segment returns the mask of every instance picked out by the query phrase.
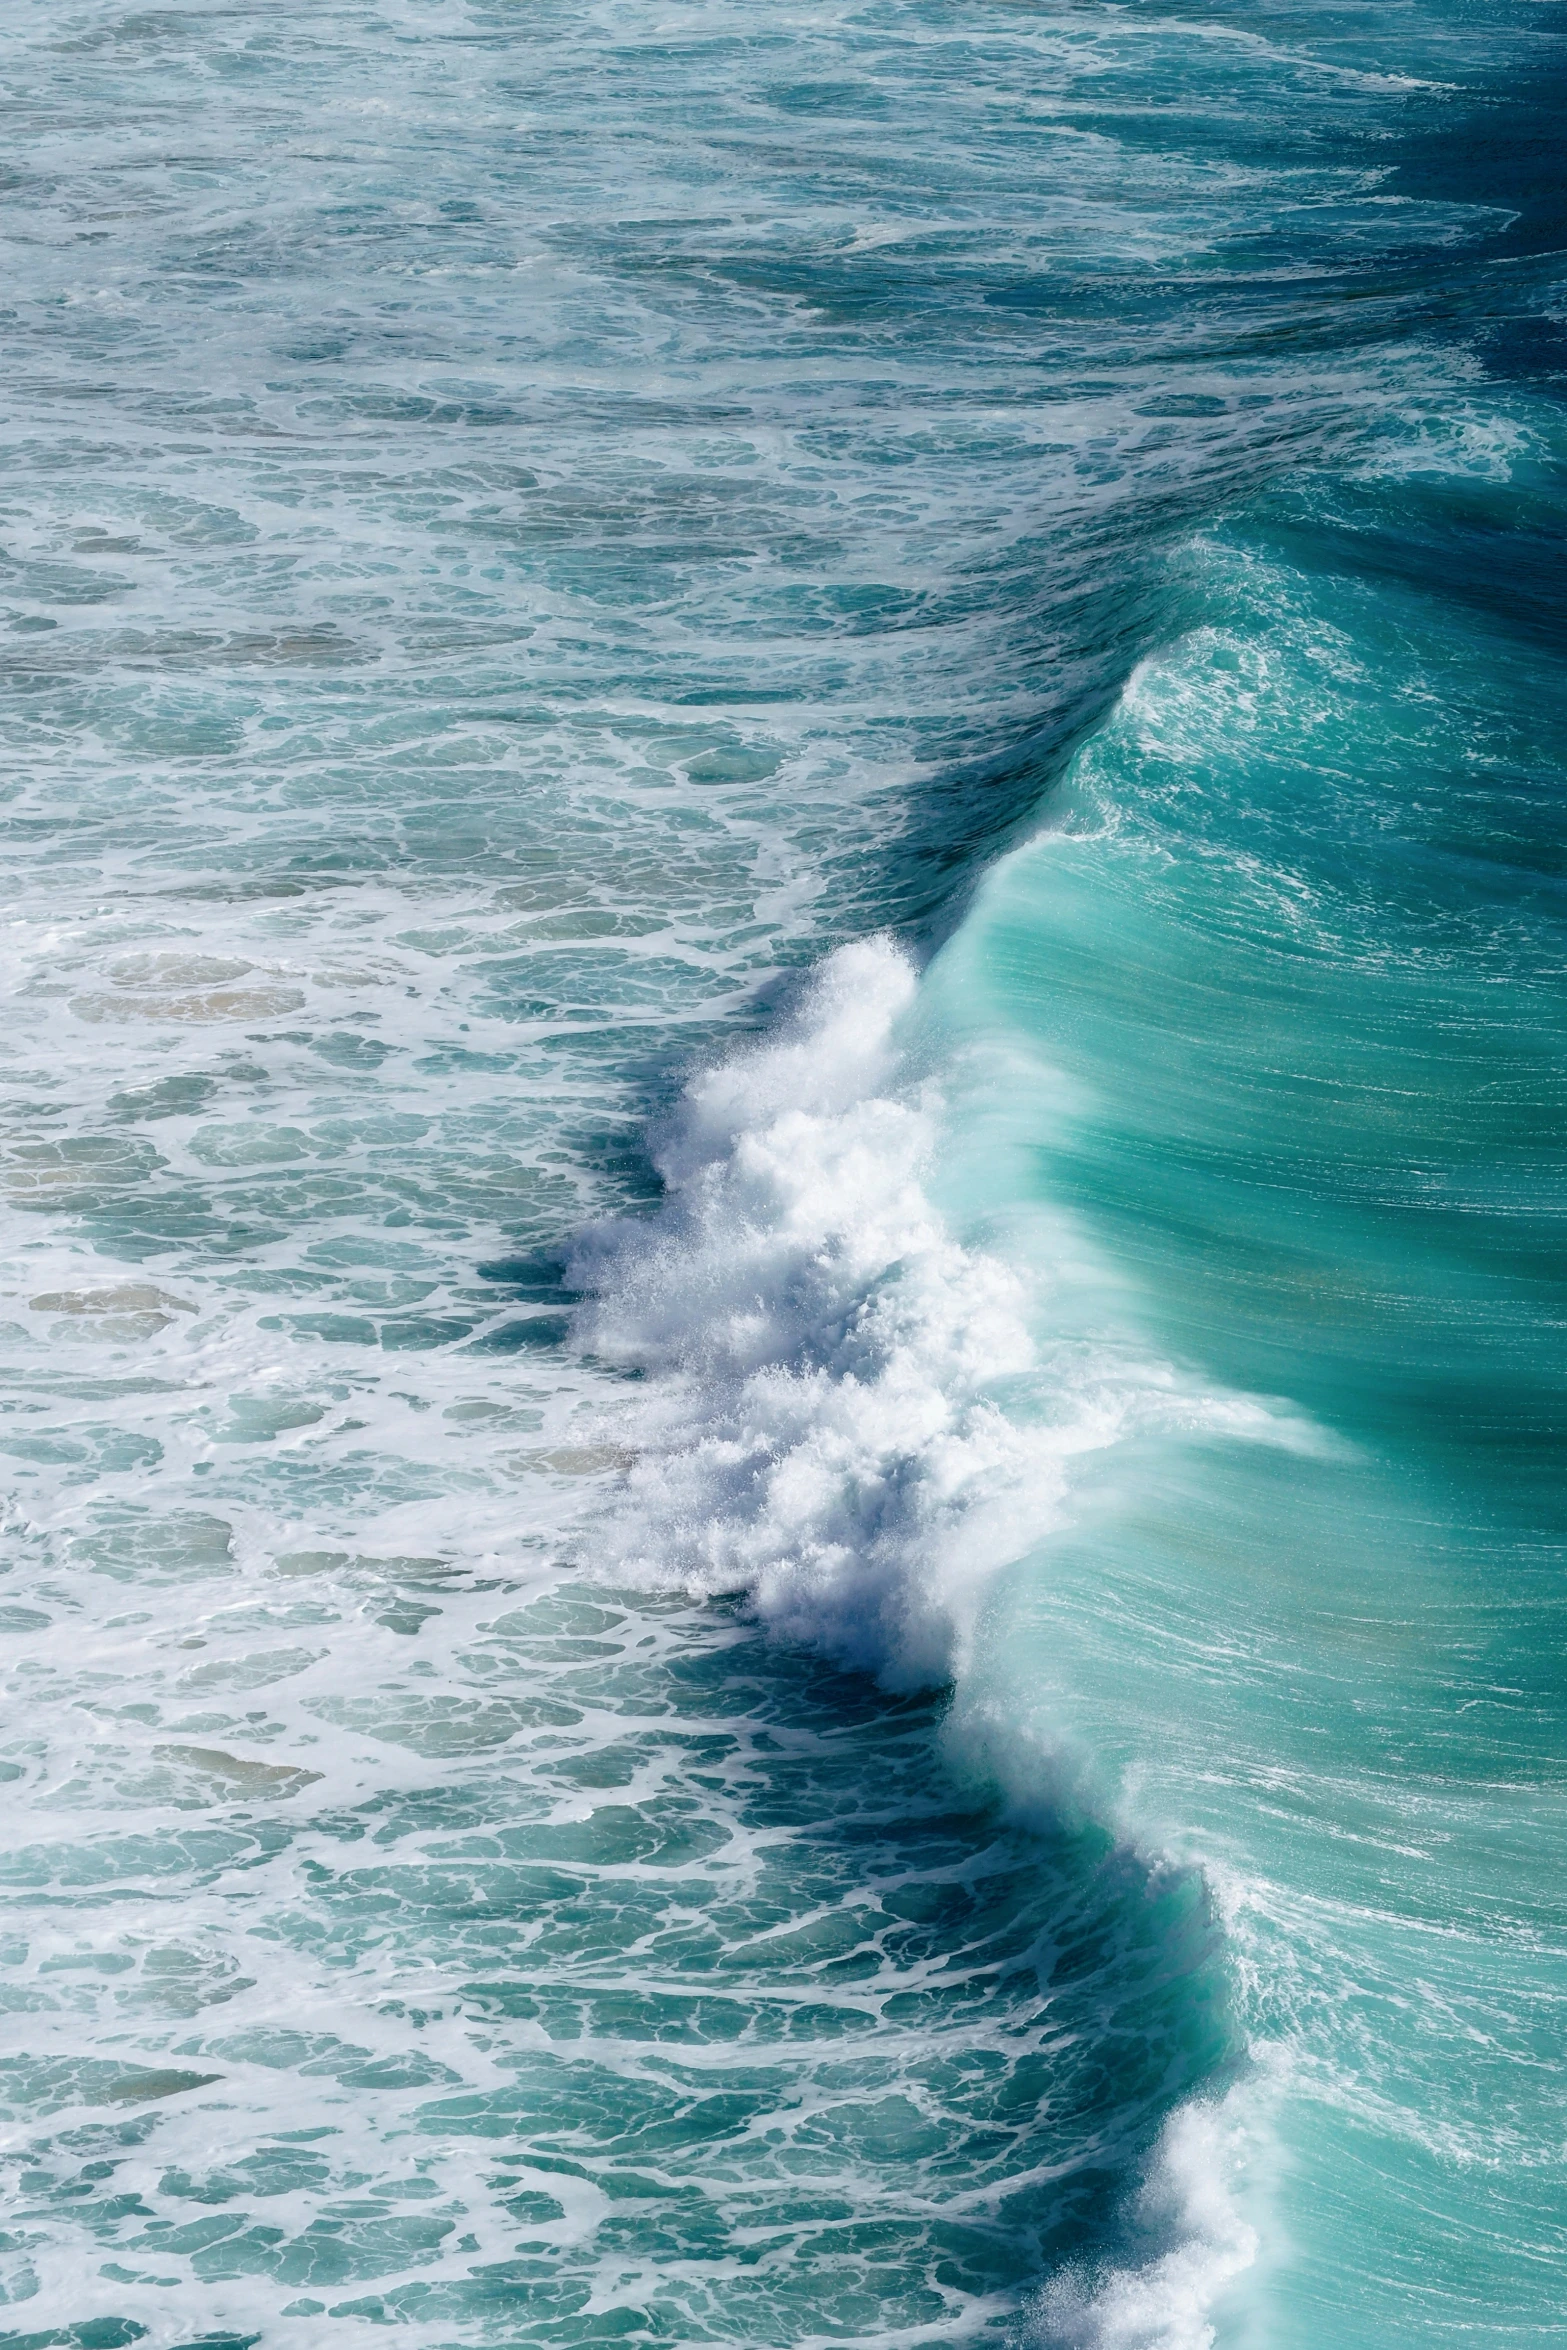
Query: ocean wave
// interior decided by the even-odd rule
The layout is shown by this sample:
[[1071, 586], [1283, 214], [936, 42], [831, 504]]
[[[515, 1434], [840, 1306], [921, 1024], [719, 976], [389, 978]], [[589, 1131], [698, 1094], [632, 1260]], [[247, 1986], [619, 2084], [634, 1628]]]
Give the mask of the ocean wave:
[[578, 1251], [574, 1277], [593, 1292], [580, 1335], [595, 1354], [656, 1379], [635, 1417], [638, 1457], [615, 1531], [616, 1568], [705, 1593], [745, 1591], [767, 1624], [899, 1689], [960, 1680], [984, 1595], [999, 1569], [1025, 1555], [1066, 1513], [1076, 1462], [1157, 1425], [1206, 1423], [1254, 1432], [1272, 1425], [1262, 1408], [1193, 1390], [1163, 1364], [1078, 1342], [1054, 1354], [1035, 1337], [1028, 1282], [999, 1255], [955, 1239], [924, 1188], [942, 1128], [940, 1090], [898, 1041], [917, 994], [915, 965], [883, 937], [841, 948], [819, 967], [780, 1033], [694, 1080], [656, 1156], [668, 1193], [660, 1215], [599, 1230]]
[[[572, 1270], [590, 1294], [579, 1334], [592, 1351], [648, 1382], [629, 1409], [637, 1456], [606, 1528], [605, 1571], [700, 1596], [739, 1592], [770, 1631], [899, 1689], [948, 1686], [945, 1756], [957, 1779], [997, 1790], [1012, 1817], [1050, 1832], [1100, 1816], [1157, 1876], [1174, 1866], [1068, 1730], [998, 1700], [984, 1651], [1008, 1636], [986, 1609], [1003, 1576], [1070, 1523], [1082, 1473], [1100, 1487], [1116, 1447], [1182, 1434], [1304, 1446], [1311, 1432], [1262, 1402], [1185, 1379], [1151, 1350], [1042, 1330], [1038, 1285], [1002, 1254], [955, 1238], [927, 1189], [947, 1113], [915, 1031], [917, 970], [885, 937], [840, 949], [819, 967], [775, 1035], [693, 1080], [657, 1151], [667, 1202], [654, 1218], [602, 1227], [584, 1243]], [[1177, 2110], [1115, 2225], [1116, 2260], [1059, 2274], [1036, 2302], [1027, 2338], [1045, 2350], [1200, 2350], [1214, 2339], [1212, 2309], [1257, 2255], [1258, 2231], [1244, 2211], [1244, 2173], [1262, 2122], [1251, 2073], [1223, 2099], [1200, 2098]]]
[[1035, 2304], [1023, 2336], [1030, 2350], [1209, 2350], [1216, 2339], [1219, 2308], [1260, 2257], [1260, 2232], [1248, 2212], [1266, 2106], [1255, 2082], [1216, 2100], [1193, 2098], [1169, 2120], [1126, 2217], [1127, 2248], [1134, 2256], [1096, 2270], [1070, 2265], [1050, 2281]]

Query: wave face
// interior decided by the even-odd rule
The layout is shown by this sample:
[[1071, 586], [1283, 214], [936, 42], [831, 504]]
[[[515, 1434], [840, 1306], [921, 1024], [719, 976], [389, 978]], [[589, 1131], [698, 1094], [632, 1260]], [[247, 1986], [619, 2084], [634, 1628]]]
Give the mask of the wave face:
[[[1562, 1671], [1551, 1629], [1566, 1528], [1560, 1493], [1563, 918], [1555, 754], [1561, 675], [1538, 654], [1527, 562], [1481, 619], [1474, 587], [1488, 536], [1515, 528], [1518, 457], [1456, 479], [1387, 475], [1277, 496], [1255, 522], [1210, 543], [1211, 621], [1142, 672], [1074, 770], [1052, 829], [995, 873], [929, 982], [953, 1019], [1037, 1069], [1037, 1098], [970, 1090], [949, 1208], [1019, 1217], [1029, 1193], [1074, 1212], [1124, 1273], [1141, 1323], [1171, 1354], [1256, 1395], [1287, 1396], [1323, 1440], [1294, 1446], [1155, 1447], [1011, 1578], [979, 1676], [989, 1708], [1079, 1739], [1116, 1783], [1121, 1816], [1203, 1862], [1225, 1895], [1248, 2032], [1272, 2083], [1290, 2243], [1288, 2284], [1264, 2304], [1269, 2341], [1305, 2341], [1324, 2306], [1342, 2342], [1456, 2341], [1482, 2298], [1492, 2339], [1531, 2339], [1548, 2321], [1536, 2280], [1559, 2260], [1561, 2080], [1545, 2049], [1559, 1988], [1562, 1912], [1549, 1856], [1561, 1834]], [[1408, 560], [1421, 523], [1475, 534], [1477, 559], [1454, 594], [1446, 568]], [[1408, 566], [1396, 587], [1337, 560], [1349, 534], [1395, 536]], [[1346, 2259], [1362, 2279], [1357, 2309], [1337, 2314]]]
[[1559, 2325], [1562, 814], [1563, 21], [1537, 1], [1124, 6], [443, 5], [13, 6], [4, 19], [7, 494], [0, 546], [8, 981], [3, 1126], [7, 2008], [2, 2350], [300, 2350], [390, 2327], [426, 2350], [634, 2342], [1189, 2350], [1537, 2342]]
[[609, 1229], [577, 1259], [575, 1281], [602, 1294], [582, 1333], [594, 1354], [656, 1379], [650, 1406], [619, 1426], [637, 1439], [621, 1533], [623, 1565], [660, 1584], [674, 1571], [692, 1592], [745, 1592], [768, 1625], [898, 1689], [964, 1684], [973, 1666], [977, 1618], [994, 1577], [1063, 1521], [1082, 1460], [1156, 1431], [1210, 1429], [1289, 1441], [1295, 1431], [1246, 1397], [1188, 1390], [1168, 1365], [1057, 1327], [1048, 1346], [1035, 1341], [1028, 1283], [996, 1253], [958, 1244], [922, 1186], [939, 1154], [940, 1100], [895, 1047], [917, 994], [912, 965], [885, 938], [840, 949], [826, 960], [782, 1033], [693, 1082], [656, 1162], [667, 1197], [660, 1217]]

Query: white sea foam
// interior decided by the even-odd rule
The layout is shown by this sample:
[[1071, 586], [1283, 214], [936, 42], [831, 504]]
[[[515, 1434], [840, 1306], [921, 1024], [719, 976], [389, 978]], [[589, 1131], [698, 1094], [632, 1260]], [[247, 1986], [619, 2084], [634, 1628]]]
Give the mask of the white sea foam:
[[1032, 2350], [1208, 2350], [1217, 2339], [1216, 2318], [1226, 2297], [1258, 2258], [1260, 2233], [1246, 2210], [1249, 2174], [1254, 2170], [1261, 2100], [1250, 2082], [1217, 2102], [1195, 2100], [1179, 2110], [1167, 2124], [1128, 2217], [1128, 2235], [1147, 2246], [1146, 2258], [1094, 2272], [1073, 2268], [1054, 2278], [1039, 2298], [1024, 2338]]
[[961, 1247], [945, 1229], [920, 1183], [935, 1135], [935, 1099], [899, 1072], [894, 1033], [916, 985], [909, 961], [883, 940], [832, 955], [779, 1039], [731, 1061], [694, 1083], [660, 1159], [670, 1205], [656, 1223], [605, 1234], [581, 1268], [602, 1289], [591, 1328], [599, 1352], [664, 1375], [648, 1408], [622, 1538], [627, 1564], [703, 1591], [746, 1589], [769, 1624], [902, 1687], [947, 1679], [959, 1663], [986, 1576], [1025, 1545], [1060, 1507], [1069, 1453], [1104, 1436], [1102, 1408], [1051, 1428], [1021, 1429], [997, 1405], [995, 1385], [1034, 1361], [1020, 1281], [996, 1259]]

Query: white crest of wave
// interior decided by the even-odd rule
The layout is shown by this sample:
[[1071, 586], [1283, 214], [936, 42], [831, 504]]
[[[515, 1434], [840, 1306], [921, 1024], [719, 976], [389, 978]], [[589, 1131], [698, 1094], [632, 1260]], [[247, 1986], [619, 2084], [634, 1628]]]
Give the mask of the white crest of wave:
[[1150, 2246], [1146, 2260], [1089, 2274], [1071, 2270], [1055, 2278], [1040, 2297], [1025, 2338], [1030, 2350], [1210, 2350], [1217, 2337], [1216, 2316], [1227, 2292], [1256, 2262], [1260, 2238], [1242, 2206], [1242, 2182], [1255, 2165], [1261, 2106], [1257, 2084], [1247, 2083], [1216, 2103], [1197, 2101], [1180, 2108], [1167, 2124], [1129, 2218], [1129, 2232]]
[[[625, 1560], [707, 1591], [746, 1589], [768, 1622], [901, 1685], [945, 1679], [953, 1670], [972, 1595], [1015, 1542], [1008, 1524], [1024, 1465], [1020, 1438], [986, 1390], [1032, 1360], [1018, 1283], [999, 1263], [955, 1244], [920, 1184], [934, 1140], [934, 1105], [893, 1089], [895, 1025], [915, 992], [912, 966], [889, 942], [877, 940], [844, 948], [824, 962], [785, 1034], [699, 1078], [659, 1162], [670, 1201], [653, 1225], [614, 1234], [592, 1337], [601, 1354], [666, 1374], [649, 1409], [644, 1454], [632, 1474]], [[1031, 1499], [1035, 1514], [1060, 1486], [1040, 1460]]]
[[982, 1595], [998, 1568], [1022, 1556], [1061, 1515], [1074, 1456], [1112, 1444], [1132, 1420], [1175, 1403], [1167, 1376], [1074, 1352], [1061, 1377], [1033, 1379], [1027, 1412], [1009, 1416], [996, 1392], [1036, 1364], [1022, 1281], [997, 1258], [954, 1241], [922, 1183], [938, 1139], [940, 1103], [901, 1066], [896, 1030], [916, 991], [914, 968], [893, 943], [880, 939], [845, 947], [825, 960], [784, 1031], [694, 1081], [658, 1160], [669, 1198], [655, 1219], [601, 1233], [578, 1260], [578, 1277], [598, 1292], [589, 1338], [600, 1355], [654, 1374], [617, 1541], [619, 1568], [706, 1592], [745, 1590], [768, 1623], [898, 1687], [944, 1682], [960, 1673]]

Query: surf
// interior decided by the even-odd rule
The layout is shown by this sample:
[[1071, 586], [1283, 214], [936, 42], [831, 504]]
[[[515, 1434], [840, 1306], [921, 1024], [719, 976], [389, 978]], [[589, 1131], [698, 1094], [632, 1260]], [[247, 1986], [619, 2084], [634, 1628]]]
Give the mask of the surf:
[[301, 2343], [390, 2323], [418, 2341], [1026, 2342], [1110, 2350], [1531, 2335], [1547, 2320], [1559, 1694], [1554, 1676], [1559, 536], [1556, 12], [1350, 9], [833, 12], [798, 25], [725, 9], [213, 18], [91, 1], [72, 17], [22, 4], [3, 35], [18, 98], [3, 379], [14, 494], [0, 541], [9, 904], [3, 1177], [9, 1668], [5, 2112], [14, 2222], [0, 2260], [10, 2345]]

